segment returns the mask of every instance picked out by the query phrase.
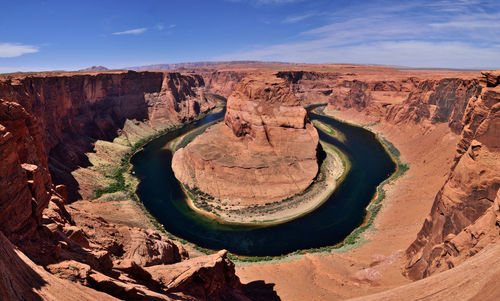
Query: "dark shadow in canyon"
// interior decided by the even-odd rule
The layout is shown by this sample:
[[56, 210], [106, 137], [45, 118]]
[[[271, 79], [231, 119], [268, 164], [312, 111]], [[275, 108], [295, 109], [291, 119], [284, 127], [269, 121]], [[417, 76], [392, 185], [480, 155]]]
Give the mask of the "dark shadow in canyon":
[[69, 203], [82, 198], [79, 192], [79, 184], [71, 173], [81, 167], [85, 168], [92, 165], [87, 157], [86, 153], [94, 152], [94, 145], [97, 140], [111, 141], [118, 136], [120, 132], [123, 128], [127, 119], [133, 120], [144, 121], [148, 119], [148, 105], [144, 95], [131, 95], [126, 97], [113, 97], [100, 101], [95, 104], [83, 105], [76, 116], [71, 121], [66, 118], [61, 121], [63, 130], [68, 128], [69, 132], [63, 132], [61, 139], [58, 144], [49, 151], [49, 168], [54, 185], [62, 184], [66, 185], [68, 192]]

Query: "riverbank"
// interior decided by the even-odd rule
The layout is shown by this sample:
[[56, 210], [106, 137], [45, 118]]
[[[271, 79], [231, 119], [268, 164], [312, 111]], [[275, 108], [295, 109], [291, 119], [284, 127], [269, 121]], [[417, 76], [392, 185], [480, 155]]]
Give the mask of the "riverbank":
[[202, 119], [209, 114], [219, 113], [225, 108], [221, 104], [209, 111], [201, 114], [196, 118], [184, 123], [175, 123], [167, 122], [154, 129], [145, 123], [127, 120], [121, 135], [110, 142], [106, 141], [96, 141], [94, 150], [95, 152], [87, 154], [92, 165], [86, 168], [80, 168], [73, 173], [80, 185], [83, 198], [69, 205], [78, 210], [86, 211], [101, 217], [112, 223], [158, 231], [169, 238], [183, 245], [193, 258], [210, 252], [200, 252], [196, 246], [169, 233], [146, 208], [136, 195], [136, 191], [139, 181], [130, 171], [131, 167], [130, 160], [132, 156], [152, 141], [168, 133]]
[[[395, 126], [375, 116], [367, 115], [355, 110], [331, 111], [326, 112], [331, 116], [344, 122], [367, 127], [373, 132], [386, 138], [394, 144], [401, 153], [401, 159], [412, 167], [397, 180], [383, 186], [385, 197], [373, 219], [371, 227], [359, 234], [358, 243], [340, 248], [324, 248], [323, 252], [315, 253], [309, 252], [303, 256], [291, 256], [283, 260], [257, 264], [237, 263], [237, 274], [244, 284], [258, 279], [273, 284], [278, 295], [285, 300], [310, 300], [343, 299], [370, 294], [398, 286], [410, 281], [401, 275], [402, 255], [407, 246], [413, 241], [431, 207], [435, 195], [445, 180], [445, 175], [453, 162], [454, 150], [458, 138], [449, 129], [446, 124], [439, 124], [430, 129], [412, 125]], [[355, 239], [356, 230], [350, 235]], [[311, 281], [303, 282], [303, 278]]]
[[326, 156], [321, 165], [317, 176], [313, 183], [302, 193], [279, 202], [269, 203], [263, 206], [255, 206], [251, 207], [226, 204], [197, 190], [193, 191], [183, 187], [186, 194], [186, 201], [190, 208], [194, 211], [209, 218], [221, 223], [241, 225], [253, 225], [266, 226], [275, 225], [287, 222], [305, 215], [313, 211], [323, 204], [328, 199], [347, 173], [349, 169], [349, 162], [344, 154], [334, 146], [324, 142], [320, 142], [326, 154]]
[[[290, 260], [292, 257], [296, 259], [296, 255], [305, 254], [315, 252], [321, 252], [325, 253], [335, 249], [345, 250], [357, 246], [359, 242], [363, 242], [359, 238], [362, 231], [371, 226], [372, 222], [372, 218], [370, 218], [376, 214], [369, 214], [367, 221], [370, 223], [365, 223], [359, 228], [347, 236], [344, 241], [338, 244], [318, 248], [302, 250], [294, 252], [289, 256], [280, 256], [272, 257], [268, 256], [262, 257], [235, 257], [231, 256], [231, 258], [241, 261], [262, 261], [272, 259]], [[144, 209], [143, 214], [137, 213], [137, 215], [145, 215], [151, 217], [153, 222], [157, 222], [154, 226], [171, 238], [174, 238], [164, 230], [162, 225], [161, 225]], [[191, 130], [182, 136], [188, 139], [193, 134], [199, 134], [198, 131], [202, 130], [209, 125], [204, 125]], [[332, 147], [323, 143], [323, 148], [330, 153], [330, 157], [343, 159], [337, 153], [335, 156], [335, 148], [330, 148]], [[325, 128], [326, 132], [323, 132], [331, 137], [334, 134], [342, 134], [341, 131], [334, 132], [333, 128], [327, 129]], [[327, 193], [329, 189], [312, 189], [313, 194], [319, 192]], [[186, 141], [178, 141], [174, 144], [169, 146], [175, 148], [180, 145], [181, 145]], [[265, 219], [263, 223], [255, 223], [254, 226], [266, 226], [265, 222], [269, 222]], [[192, 247], [200, 250], [203, 252], [211, 252], [211, 250], [203, 249], [193, 246]], [[323, 198], [317, 198], [314, 200], [322, 200], [327, 199], [329, 195], [325, 194]], [[303, 208], [298, 208], [298, 213], [305, 214]], [[138, 206], [144, 208], [142, 202], [138, 201]], [[308, 203], [311, 207], [311, 211], [315, 209], [313, 206], [315, 204]], [[340, 182], [342, 178], [333, 177], [337, 180], [336, 183]], [[381, 200], [384, 196], [379, 194], [377, 199]], [[347, 170], [349, 166], [343, 166], [345, 171]], [[177, 239], [189, 245], [192, 245], [180, 239]], [[348, 163], [348, 161], [344, 159], [344, 164]], [[337, 161], [337, 166], [340, 166], [340, 162]], [[162, 145], [166, 144], [165, 142], [161, 142]], [[214, 214], [214, 218], [219, 216]], [[330, 161], [326, 160], [324, 161], [328, 163]], [[325, 122], [324, 126], [328, 126]], [[135, 192], [135, 185], [133, 185], [134, 189]], [[322, 204], [323, 203], [319, 203], [318, 206]], [[345, 172], [341, 173], [345, 175]], [[137, 180], [131, 176], [131, 178]], [[329, 166], [325, 164], [324, 166]], [[317, 194], [313, 196], [318, 196]]]
[[[264, 256], [260, 257], [252, 256], [235, 257], [231, 256], [231, 258], [240, 261], [256, 261], [279, 260], [289, 260], [293, 256], [303, 254], [321, 252], [325, 253], [335, 249], [344, 251], [353, 248], [358, 247], [360, 244], [365, 242], [362, 238], [361, 234], [372, 226], [374, 217], [378, 211], [381, 206], [380, 202], [384, 199], [384, 192], [380, 187], [376, 188], [378, 193], [375, 195], [376, 201], [376, 206], [370, 205], [368, 214], [366, 216], [364, 223], [360, 221], [361, 225], [354, 225], [354, 227], [359, 226], [353, 232], [353, 228], [349, 229], [347, 233], [335, 239], [335, 241], [327, 243], [323, 246], [314, 248], [300, 247], [300, 246], [294, 249], [287, 248], [290, 250], [282, 251], [282, 254], [287, 254], [289, 255], [279, 255], [280, 253], [273, 252], [278, 255], [273, 256]], [[169, 212], [168, 220], [163, 219], [164, 223], [169, 224], [168, 228], [177, 233], [183, 233], [185, 227], [194, 227], [193, 222], [197, 224], [204, 224], [204, 226], [196, 231], [191, 233], [187, 232], [186, 236], [193, 235], [195, 237], [206, 230], [208, 232], [207, 235], [213, 235], [209, 232], [214, 231], [219, 231], [219, 229], [227, 229], [231, 232], [232, 227], [237, 227], [233, 229], [235, 229], [242, 226], [240, 225], [225, 225], [218, 221], [213, 221], [220, 217], [214, 214], [208, 218], [202, 217], [202, 212], [197, 212], [193, 210], [193, 208], [188, 207], [186, 202], [182, 200], [185, 199], [186, 192], [179, 191], [179, 193], [176, 193], [176, 200], [172, 204], [169, 202], [164, 205], [159, 204], [154, 207], [153, 211], [161, 213], [162, 212]], [[176, 143], [169, 143], [169, 140], [164, 140], [161, 142], [156, 142], [156, 147], [147, 152], [152, 152], [147, 156], [150, 163], [145, 163], [149, 161], [145, 161], [136, 167], [142, 166], [142, 170], [140, 174], [149, 178], [162, 179], [160, 180], [154, 180], [159, 183], [153, 185], [157, 187], [166, 180], [161, 177], [163, 173], [163, 169], [159, 167], [157, 162], [154, 158], [156, 157], [154, 149], [158, 149], [160, 152], [157, 154], [160, 155], [161, 151], [165, 149], [165, 145], [172, 147], [176, 145], [181, 145], [184, 141], [172, 141]], [[326, 135], [331, 137], [335, 137], [334, 134], [344, 134], [345, 129], [337, 122], [339, 121], [334, 122], [335, 125], [330, 126], [330, 123], [324, 118], [318, 118], [323, 121], [324, 126], [327, 126], [331, 128], [325, 128], [326, 132], [320, 130], [321, 134], [322, 132], [324, 141], [329, 141], [330, 143], [338, 145], [339, 148], [344, 149], [344, 146], [342, 146], [345, 142], [339, 144], [337, 139], [332, 139], [323, 136]], [[151, 195], [147, 196], [147, 198], [152, 199], [159, 199], [167, 193], [167, 194], [174, 189], [178, 189], [181, 187], [177, 186], [177, 188], [173, 187], [169, 187], [167, 190], [161, 189]], [[231, 242], [234, 237], [238, 236], [238, 234], [234, 235], [230, 233], [224, 234], [220, 233], [225, 237], [225, 240], [220, 237], [216, 240], [221, 240], [219, 246], [220, 247], [228, 244], [231, 249]], [[238, 251], [237, 245], [241, 244], [236, 242], [241, 242], [241, 239], [248, 239], [250, 233], [246, 233], [245, 237], [239, 238], [235, 241], [234, 249], [237, 254], [252, 254], [244, 250], [240, 253]], [[334, 213], [339, 211], [337, 210], [327, 215], [325, 222], [328, 223], [328, 218], [341, 221], [344, 217], [340, 214]], [[256, 223], [251, 225], [249, 229], [256, 229], [260, 228], [261, 230], [268, 229], [265, 224]], [[376, 137], [370, 136], [371, 135], [365, 131], [367, 130], [361, 130], [357, 129], [356, 131], [360, 131], [366, 133], [366, 139], [370, 139], [371, 143], [377, 144]], [[380, 156], [380, 160], [384, 160], [386, 161], [390, 158], [387, 155], [388, 148], [386, 146], [386, 150], [380, 150], [382, 145], [378, 145], [378, 152], [385, 153], [386, 159]], [[182, 135], [186, 137], [198, 132], [198, 130], [203, 130], [204, 125], [202, 128], [196, 128]], [[351, 182], [349, 187], [353, 188], [345, 190], [342, 191], [356, 191], [354, 189], [360, 189], [358, 184], [354, 184], [354, 187]], [[370, 148], [365, 150], [358, 154], [358, 157], [361, 158], [365, 156], [366, 152], [370, 152], [371, 146], [367, 145]], [[171, 212], [178, 212], [176, 208], [180, 208], [184, 206], [185, 208], [179, 209], [182, 210], [182, 216]], [[368, 196], [368, 201], [372, 196], [374, 192], [370, 192], [367, 196], [364, 196], [364, 200]], [[381, 181], [390, 175], [385, 176], [385, 174], [379, 174], [382, 178]], [[282, 233], [285, 235], [290, 235], [288, 233], [296, 233], [296, 229], [291, 232]], [[366, 209], [366, 202], [362, 206], [362, 210], [365, 211]], [[218, 248], [213, 242], [211, 248]], [[175, 136], [171, 136], [170, 141], [175, 140]], [[149, 187], [153, 190], [147, 190], [150, 191], [156, 191], [154, 187]], [[391, 174], [393, 171], [397, 173], [392, 167], [390, 170]], [[346, 204], [351, 204], [351, 201], [347, 201], [345, 198]], [[360, 215], [353, 217], [359, 220]], [[204, 235], [200, 236], [201, 241], [203, 240]], [[210, 250], [205, 249], [204, 252], [210, 252]], [[331, 238], [324, 238], [329, 241], [331, 241]], [[193, 239], [191, 240], [195, 242], [200, 240]], [[392, 152], [390, 153], [393, 155], [399, 155]], [[164, 164], [169, 164], [167, 159]], [[363, 170], [358, 168], [356, 172]], [[325, 144], [323, 148], [328, 149]], [[252, 237], [249, 242], [254, 241]], [[172, 221], [177, 221], [174, 225]], [[335, 229], [340, 229], [339, 227], [335, 227]], [[366, 214], [362, 213], [361, 217]], [[338, 130], [336, 126], [340, 126]], [[395, 148], [391, 148], [389, 149], [395, 150]], [[192, 194], [190, 198], [194, 198]], [[357, 202], [354, 198], [353, 202]], [[203, 246], [203, 242], [199, 243]], [[258, 233], [252, 230], [251, 232]], [[148, 171], [147, 174], [143, 172]], [[161, 176], [159, 178], [155, 175]], [[328, 206], [329, 209], [333, 207]], [[386, 180], [382, 185], [387, 182]], [[356, 149], [360, 149], [357, 146]], [[352, 221], [352, 218], [348, 219]], [[335, 232], [331, 232], [335, 235]], [[369, 164], [369, 160], [367, 163]], [[388, 165], [386, 165], [388, 169]], [[389, 173], [389, 169], [387, 170]], [[181, 225], [185, 224], [185, 226]], [[262, 255], [266, 255], [265, 253]], [[358, 126], [355, 127], [359, 128]], [[372, 187], [375, 188], [376, 186]], [[318, 226], [322, 227], [321, 225]]]

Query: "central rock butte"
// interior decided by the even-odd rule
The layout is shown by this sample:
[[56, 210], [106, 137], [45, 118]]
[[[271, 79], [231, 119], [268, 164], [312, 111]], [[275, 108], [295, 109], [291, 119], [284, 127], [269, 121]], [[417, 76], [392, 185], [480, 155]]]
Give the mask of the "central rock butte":
[[318, 133], [307, 117], [307, 113], [284, 80], [271, 76], [261, 76], [255, 75], [244, 79], [237, 85], [227, 101], [227, 110], [224, 121], [209, 128], [184, 148], [179, 149], [173, 156], [172, 167], [177, 179], [190, 189], [197, 189], [230, 205], [250, 206], [259, 205], [280, 201], [302, 192], [311, 184], [318, 171]]

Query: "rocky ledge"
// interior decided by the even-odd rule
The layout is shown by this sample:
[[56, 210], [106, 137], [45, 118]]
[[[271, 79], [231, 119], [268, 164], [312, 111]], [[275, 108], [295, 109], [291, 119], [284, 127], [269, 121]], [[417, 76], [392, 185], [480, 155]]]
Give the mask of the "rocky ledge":
[[222, 205], [256, 206], [280, 201], [302, 192], [312, 183], [318, 172], [318, 160], [317, 155], [319, 138], [316, 130], [307, 117], [306, 111], [284, 81], [273, 76], [252, 76], [242, 79], [228, 99], [227, 110], [224, 121], [209, 128], [184, 148], [179, 149], [174, 155], [172, 165], [175, 175], [188, 189], [210, 195], [220, 200]]

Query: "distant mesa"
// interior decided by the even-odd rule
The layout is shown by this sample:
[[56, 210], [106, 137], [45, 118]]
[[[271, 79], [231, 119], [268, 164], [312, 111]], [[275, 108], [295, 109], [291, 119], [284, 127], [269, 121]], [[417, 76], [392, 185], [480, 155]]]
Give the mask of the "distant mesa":
[[93, 66], [85, 69], [77, 70], [80, 72], [102, 72], [111, 70], [103, 66]]
[[313, 181], [318, 171], [317, 149], [319, 140], [317, 131], [307, 117], [307, 113], [284, 80], [271, 76], [253, 76], [242, 79], [228, 99], [227, 110], [224, 121], [209, 128], [184, 148], [179, 149], [174, 155], [172, 165], [173, 170], [178, 180], [190, 189], [210, 195], [227, 204], [244, 206], [265, 205], [266, 203], [280, 201], [304, 191]]

